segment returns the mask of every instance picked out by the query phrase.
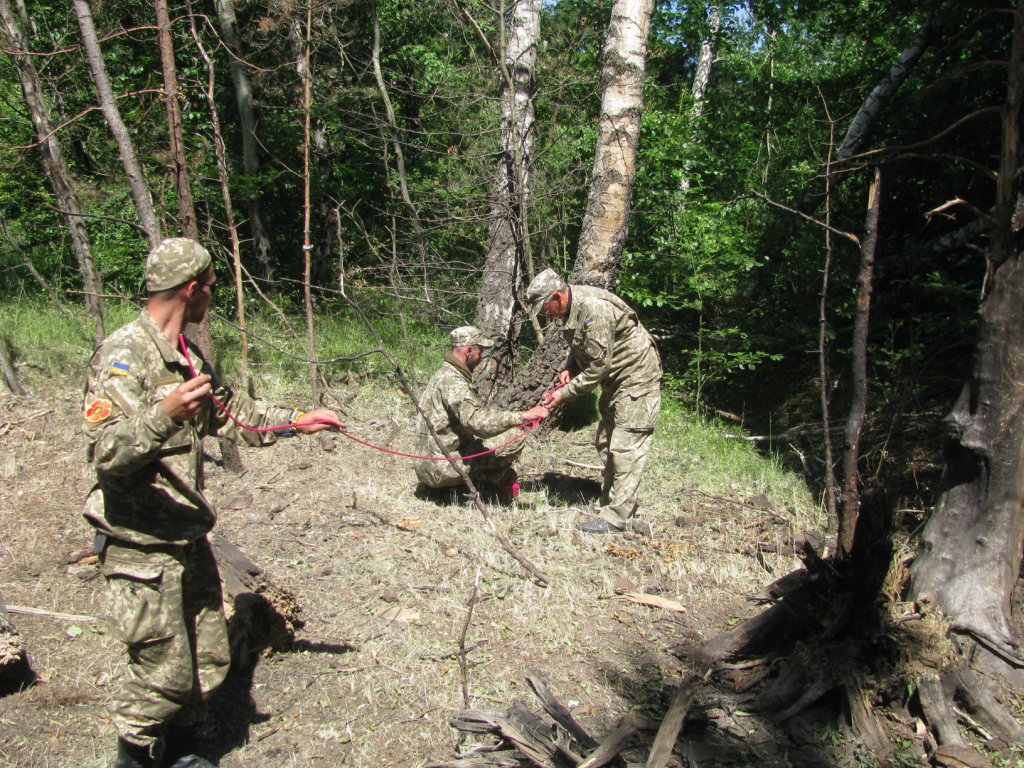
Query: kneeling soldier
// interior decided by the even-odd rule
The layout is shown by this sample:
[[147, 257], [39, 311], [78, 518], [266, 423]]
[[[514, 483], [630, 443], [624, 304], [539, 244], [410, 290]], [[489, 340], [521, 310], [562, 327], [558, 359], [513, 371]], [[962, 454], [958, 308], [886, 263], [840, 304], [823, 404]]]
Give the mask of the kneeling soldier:
[[[211, 375], [192, 375], [187, 359], [179, 349], [179, 335], [187, 323], [205, 319], [216, 282], [209, 252], [193, 240], [173, 237], [151, 250], [146, 263], [147, 306], [136, 319], [110, 335], [90, 360], [86, 377], [84, 423], [88, 459], [99, 479], [86, 500], [84, 514], [97, 531], [97, 547], [108, 593], [113, 629], [126, 646], [128, 661], [113, 699], [113, 719], [119, 735], [116, 768], [146, 768], [159, 765], [180, 768], [202, 768], [211, 764], [195, 755], [195, 724], [205, 718], [205, 701], [228, 674], [230, 654], [218, 569], [207, 536], [216, 521], [215, 507], [203, 494], [203, 436], [218, 435], [253, 446], [275, 442], [278, 434], [243, 431], [211, 403]], [[260, 427], [283, 424], [305, 434], [343, 425], [332, 410], [300, 411], [265, 406], [240, 393], [217, 391], [220, 400], [244, 423]]]
[[[444, 364], [430, 380], [421, 398], [420, 405], [450, 455], [467, 456], [483, 452], [512, 440], [519, 434], [518, 428], [522, 423], [548, 417], [548, 409], [541, 404], [524, 412], [504, 411], [483, 407], [472, 381], [472, 373], [481, 361], [483, 348], [493, 346], [493, 342], [474, 326], [464, 326], [451, 331], [450, 338], [452, 351], [444, 356]], [[496, 491], [503, 496], [514, 497], [518, 490], [513, 464], [522, 451], [525, 440], [516, 440], [490, 454], [460, 463], [474, 483], [484, 485], [481, 490]], [[420, 482], [430, 488], [457, 487], [462, 481], [452, 462], [418, 459], [415, 463], [415, 472]], [[417, 453], [424, 456], [444, 457], [422, 416], [419, 420], [417, 436]]]

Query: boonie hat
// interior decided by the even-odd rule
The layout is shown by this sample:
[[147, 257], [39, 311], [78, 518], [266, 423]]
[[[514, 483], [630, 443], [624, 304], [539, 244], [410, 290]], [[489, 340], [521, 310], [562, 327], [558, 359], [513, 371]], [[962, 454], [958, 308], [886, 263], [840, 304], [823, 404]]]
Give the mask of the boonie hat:
[[535, 315], [540, 311], [541, 307], [551, 296], [555, 292], [563, 287], [565, 283], [553, 269], [548, 268], [537, 274], [526, 290], [525, 298], [527, 303], [527, 307], [531, 315]]
[[164, 240], [147, 255], [145, 271], [147, 292], [158, 292], [179, 286], [202, 275], [213, 262], [208, 251], [194, 240], [187, 238], [170, 238]]
[[451, 345], [453, 349], [461, 347], [478, 345], [487, 348], [495, 346], [495, 342], [485, 336], [481, 330], [474, 326], [462, 326], [451, 331], [450, 336]]

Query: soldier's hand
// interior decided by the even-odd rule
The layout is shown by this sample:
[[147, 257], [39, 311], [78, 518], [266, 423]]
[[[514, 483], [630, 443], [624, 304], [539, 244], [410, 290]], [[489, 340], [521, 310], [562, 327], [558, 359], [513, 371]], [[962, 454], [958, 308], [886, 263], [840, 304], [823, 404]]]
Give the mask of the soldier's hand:
[[207, 404], [211, 388], [211, 377], [206, 374], [201, 374], [181, 384], [163, 399], [161, 404], [168, 416], [174, 421], [180, 424], [197, 416]]
[[522, 413], [522, 415], [524, 422], [529, 422], [546, 419], [549, 415], [549, 409], [543, 405], [538, 405]]
[[550, 393], [546, 393], [544, 397], [544, 402], [543, 404], [547, 409], [552, 410], [560, 405], [564, 402], [560, 392], [556, 391]]
[[[327, 429], [344, 429], [344, 425], [340, 420], [334, 411], [326, 409], [317, 409], [303, 414], [295, 423], [295, 430], [303, 434], [312, 434]], [[326, 423], [309, 423], [311, 422], [328, 422]]]
[[562, 386], [568, 384], [571, 378], [571, 374], [568, 369], [564, 369], [559, 372], [558, 377], [559, 384]]

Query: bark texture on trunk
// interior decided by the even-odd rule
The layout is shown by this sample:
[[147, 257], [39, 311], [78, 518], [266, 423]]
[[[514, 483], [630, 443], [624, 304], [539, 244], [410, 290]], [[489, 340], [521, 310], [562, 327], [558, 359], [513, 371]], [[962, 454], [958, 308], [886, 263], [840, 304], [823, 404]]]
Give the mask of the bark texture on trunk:
[[860, 504], [860, 486], [858, 469], [859, 449], [868, 396], [867, 353], [873, 274], [878, 235], [881, 182], [881, 169], [876, 168], [869, 194], [868, 210], [861, 248], [861, 257], [858, 277], [851, 357], [851, 377], [853, 392], [845, 434], [845, 450], [843, 462], [843, 479], [842, 502], [839, 512], [838, 549], [841, 556], [848, 556], [852, 551]]
[[582, 226], [579, 246], [570, 282], [609, 289], [613, 287], [621, 265], [621, 256], [627, 233], [632, 184], [634, 179], [642, 110], [642, 101], [647, 44], [653, 0], [614, 0], [606, 43], [602, 78], [603, 92], [598, 141], [587, 207]]
[[502, 63], [499, 68], [501, 79], [501, 131], [496, 180], [492, 189], [488, 244], [478, 296], [475, 324], [498, 342], [479, 369], [487, 375], [482, 391], [487, 392], [494, 377], [504, 378], [511, 374], [513, 362], [513, 344], [518, 326], [515, 312], [517, 297], [531, 268], [528, 219], [529, 179], [534, 118], [534, 75], [538, 42], [540, 38], [541, 0], [516, 0], [511, 12], [511, 25]]
[[98, 346], [105, 337], [102, 304], [102, 280], [94, 259], [77, 192], [56, 133], [52, 129], [49, 104], [46, 99], [38, 72], [28, 53], [29, 49], [21, 28], [28, 28], [28, 18], [23, 3], [18, 6], [20, 21], [15, 17], [9, 0], [0, 0], [0, 31], [5, 39], [5, 46], [17, 69], [26, 105], [42, 155], [44, 169], [59, 208], [63, 211], [62, 217], [68, 230], [82, 279], [85, 294], [84, 302], [94, 327], [94, 342]]
[[[216, 0], [217, 16], [221, 33], [231, 54], [231, 73], [239, 112], [243, 149], [243, 171], [245, 176], [252, 177], [259, 173], [259, 159], [256, 112], [253, 101], [252, 88], [238, 24], [233, 0]], [[260, 277], [269, 282], [273, 276], [273, 260], [271, 243], [262, 221], [259, 197], [247, 194], [245, 201]]]
[[1014, 203], [1020, 204], [1019, 143], [1022, 98], [1024, 94], [1024, 0], [1020, 0], [1015, 10], [1008, 93], [1003, 112], [1003, 138], [986, 284], [988, 293], [981, 306], [978, 337], [972, 372], [946, 422], [949, 431], [945, 447], [944, 490], [924, 531], [919, 553], [911, 568], [911, 598], [931, 597], [956, 626], [1005, 651], [1013, 649], [1009, 620], [1012, 591], [1019, 572], [1024, 541], [1024, 322], [1024, 252], [1019, 223], [1013, 220]]
[[[721, 11], [717, 5], [710, 5], [708, 12], [708, 35], [702, 39], [696, 70], [691, 91], [693, 102], [690, 114], [691, 120], [695, 123], [703, 114], [706, 93], [715, 60], [715, 49], [721, 26]], [[685, 171], [680, 186], [680, 191], [684, 194], [689, 191], [691, 184], [690, 174]], [[696, 141], [696, 132], [690, 136], [690, 144]]]
[[134, 144], [120, 114], [106, 68], [88, 0], [73, 0], [88, 64], [96, 89], [101, 109], [118, 149], [137, 211], [151, 248], [159, 244], [161, 240], [160, 228], [150, 192], [137, 156]]

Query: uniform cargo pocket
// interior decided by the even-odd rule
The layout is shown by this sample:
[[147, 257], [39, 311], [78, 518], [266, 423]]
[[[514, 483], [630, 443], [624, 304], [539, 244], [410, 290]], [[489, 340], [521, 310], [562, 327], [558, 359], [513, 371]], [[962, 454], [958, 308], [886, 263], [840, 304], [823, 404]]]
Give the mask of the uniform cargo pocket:
[[115, 634], [126, 644], [137, 646], [159, 641], [169, 636], [164, 579], [165, 563], [142, 561], [139, 553], [131, 560], [122, 560], [115, 557], [109, 547], [101, 567], [107, 583], [109, 616]]

